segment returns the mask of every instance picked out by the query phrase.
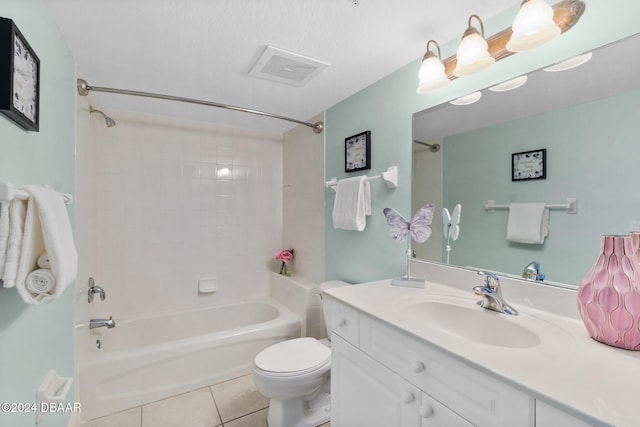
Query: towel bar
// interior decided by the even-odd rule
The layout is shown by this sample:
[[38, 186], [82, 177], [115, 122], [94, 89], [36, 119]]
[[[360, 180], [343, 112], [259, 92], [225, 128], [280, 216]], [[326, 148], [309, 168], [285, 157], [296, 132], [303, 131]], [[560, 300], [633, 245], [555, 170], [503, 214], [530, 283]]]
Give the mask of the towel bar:
[[[567, 198], [566, 203], [562, 204], [547, 204], [545, 205], [547, 209], [558, 210], [566, 210], [568, 214], [577, 214], [577, 210], [578, 198]], [[485, 205], [485, 209], [488, 213], [492, 213], [496, 210], [508, 210], [510, 205], [497, 205], [494, 200], [488, 200]]]
[[[364, 180], [369, 181], [378, 179], [382, 179], [386, 183], [387, 187], [392, 189], [397, 188], [398, 175], [398, 171], [397, 166], [390, 166], [387, 170], [379, 175], [368, 177]], [[331, 180], [326, 182], [325, 185], [326, 188], [330, 188], [335, 191], [338, 181], [337, 177], [332, 177]]]
[[[0, 202], [12, 201], [13, 199], [26, 200], [29, 198], [29, 194], [22, 190], [15, 190], [13, 185], [9, 183], [5, 182], [0, 182]], [[70, 194], [60, 193], [64, 198], [64, 202], [68, 205], [73, 203], [73, 196]]]

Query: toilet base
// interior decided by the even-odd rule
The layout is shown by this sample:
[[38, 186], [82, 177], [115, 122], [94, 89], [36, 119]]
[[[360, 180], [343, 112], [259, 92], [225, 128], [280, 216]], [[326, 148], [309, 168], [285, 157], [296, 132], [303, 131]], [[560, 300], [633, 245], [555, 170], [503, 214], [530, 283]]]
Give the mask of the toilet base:
[[283, 400], [275, 399], [271, 399], [267, 419], [268, 427], [314, 427], [319, 426], [330, 421], [330, 395], [327, 381], [325, 386], [320, 388], [314, 395], [307, 398], [298, 398]]

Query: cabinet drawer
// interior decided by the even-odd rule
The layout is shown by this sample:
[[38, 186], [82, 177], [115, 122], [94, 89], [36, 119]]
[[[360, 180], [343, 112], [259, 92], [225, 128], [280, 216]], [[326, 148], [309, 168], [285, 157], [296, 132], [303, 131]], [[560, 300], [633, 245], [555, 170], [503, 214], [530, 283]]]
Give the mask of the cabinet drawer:
[[329, 334], [331, 332], [336, 334], [357, 347], [359, 344], [359, 312], [353, 308], [332, 298], [327, 298], [327, 302], [329, 302], [331, 316], [330, 325], [331, 331], [326, 332]]
[[475, 427], [470, 423], [433, 398], [423, 393], [422, 396], [422, 403], [419, 410], [422, 420], [421, 427]]
[[361, 314], [360, 319], [360, 349], [394, 371], [435, 399], [476, 426], [507, 427], [530, 426], [533, 415], [533, 399], [527, 395], [474, 368], [443, 353], [427, 343], [383, 322]]

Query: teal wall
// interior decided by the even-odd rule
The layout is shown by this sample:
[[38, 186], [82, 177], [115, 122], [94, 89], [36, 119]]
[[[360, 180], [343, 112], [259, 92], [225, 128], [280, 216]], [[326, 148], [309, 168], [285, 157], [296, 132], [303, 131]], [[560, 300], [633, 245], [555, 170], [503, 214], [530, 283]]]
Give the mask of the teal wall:
[[[74, 193], [75, 107], [75, 63], [45, 4], [40, 0], [3, 0], [0, 4], [0, 16], [13, 19], [40, 58], [41, 72], [40, 132], [26, 132], [0, 114], [0, 179], [17, 185], [32, 184], [50, 184], [57, 190], [67, 193]], [[74, 377], [73, 352], [74, 302], [73, 285], [57, 301], [39, 306], [29, 306], [23, 303], [16, 290], [0, 288], [0, 402], [34, 402], [36, 391], [49, 369], [56, 369], [61, 376]], [[0, 413], [0, 426], [23, 427], [35, 425], [35, 414], [14, 414]], [[41, 426], [67, 426], [70, 414], [50, 414]], [[73, 402], [74, 396], [71, 392], [68, 400]]]
[[[399, 184], [396, 190], [388, 190], [378, 183], [372, 185], [373, 216], [368, 218], [364, 232], [333, 230], [331, 219], [334, 198], [332, 192], [326, 191], [325, 230], [325, 259], [326, 279], [341, 279], [357, 282], [379, 279], [402, 274], [404, 270], [404, 243], [393, 242], [388, 235], [382, 209], [391, 206], [406, 216], [411, 216], [411, 192], [412, 114], [469, 93], [638, 32], [640, 28], [637, 18], [640, 14], [640, 3], [636, 0], [586, 0], [586, 11], [577, 25], [552, 43], [534, 51], [517, 54], [499, 62], [493, 67], [475, 75], [454, 81], [447, 87], [429, 94], [416, 95], [417, 73], [423, 52], [417, 52], [415, 61], [332, 107], [326, 111], [326, 177], [344, 178], [344, 138], [365, 130], [372, 131], [372, 174], [377, 174], [394, 164], [399, 167]], [[485, 22], [486, 34], [494, 34], [510, 25], [517, 11], [517, 6]], [[441, 46], [443, 59], [455, 53], [459, 37]]]
[[[640, 170], [637, 166], [640, 150], [637, 140], [640, 133], [637, 108], [640, 103], [640, 91], [637, 91], [445, 138], [443, 145], [444, 178], [443, 182], [444, 206], [452, 206], [460, 202], [464, 207], [464, 231], [454, 245], [451, 257], [452, 264], [480, 267], [495, 271], [518, 273], [532, 260], [540, 261], [548, 280], [577, 285], [595, 261], [601, 234], [627, 234], [631, 220], [639, 219], [638, 198], [628, 193], [630, 183], [640, 182]], [[507, 210], [488, 215], [483, 208], [487, 200], [494, 200], [498, 203], [525, 202], [564, 203], [567, 197], [578, 197], [578, 215], [571, 215], [561, 211], [550, 211], [550, 234], [542, 246], [506, 242]], [[539, 181], [511, 182], [511, 153], [547, 148], [547, 179]]]

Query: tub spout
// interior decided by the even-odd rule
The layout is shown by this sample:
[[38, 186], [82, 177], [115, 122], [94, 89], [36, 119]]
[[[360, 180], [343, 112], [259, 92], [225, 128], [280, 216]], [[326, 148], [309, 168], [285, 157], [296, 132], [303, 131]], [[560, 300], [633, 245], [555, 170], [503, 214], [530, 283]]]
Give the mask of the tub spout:
[[115, 321], [114, 321], [110, 315], [109, 319], [91, 319], [90, 321], [89, 328], [92, 329], [101, 327], [114, 328], [116, 325]]

